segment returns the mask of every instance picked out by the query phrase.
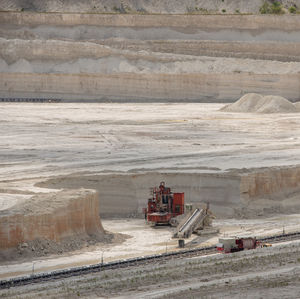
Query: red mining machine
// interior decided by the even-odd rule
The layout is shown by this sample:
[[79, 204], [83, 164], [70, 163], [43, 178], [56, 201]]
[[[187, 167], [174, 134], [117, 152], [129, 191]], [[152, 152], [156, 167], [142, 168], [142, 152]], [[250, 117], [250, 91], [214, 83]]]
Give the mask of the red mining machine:
[[169, 224], [172, 225], [176, 225], [175, 217], [184, 214], [184, 193], [172, 193], [170, 188], [165, 186], [165, 182], [161, 182], [159, 187], [151, 188], [151, 198], [148, 199], [148, 205], [145, 211], [145, 216], [146, 220], [154, 225], [162, 224], [167, 225]]

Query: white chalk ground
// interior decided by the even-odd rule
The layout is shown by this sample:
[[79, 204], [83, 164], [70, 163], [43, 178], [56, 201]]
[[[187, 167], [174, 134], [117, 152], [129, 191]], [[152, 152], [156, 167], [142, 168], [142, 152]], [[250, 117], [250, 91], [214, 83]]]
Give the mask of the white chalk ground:
[[30, 195], [9, 194], [8, 194], [0, 193], [0, 211], [8, 209], [21, 202], [31, 197]]
[[278, 114], [229, 113], [218, 111], [224, 104], [127, 104], [46, 104], [0, 103], [0, 188], [28, 188], [29, 182], [22, 181], [16, 182], [17, 179], [38, 179], [55, 175], [66, 174], [82, 171], [89, 172], [132, 172], [158, 170], [164, 170], [203, 172], [203, 168], [215, 167], [223, 171], [234, 168], [264, 167], [300, 164], [300, 118], [298, 113]]
[[[168, 227], [153, 228], [147, 225], [144, 220], [138, 219], [121, 219], [117, 220], [103, 220], [102, 222], [105, 229], [111, 232], [117, 232], [126, 234], [132, 236], [122, 244], [118, 245], [103, 245], [89, 248], [57, 257], [41, 258], [31, 262], [17, 263], [0, 266], [0, 279], [6, 279], [11, 277], [20, 276], [31, 274], [34, 269], [34, 273], [45, 272], [60, 269], [92, 264], [100, 263], [103, 257], [104, 262], [158, 253], [162, 253], [168, 251], [178, 250], [178, 239], [172, 239], [172, 229]], [[208, 237], [200, 246], [208, 246], [218, 243], [218, 237], [229, 236], [264, 236], [281, 233], [282, 231], [289, 232], [300, 230], [300, 213], [293, 215], [285, 215], [276, 217], [251, 220], [215, 220], [213, 226], [220, 228], [220, 234]], [[198, 237], [194, 235], [186, 241], [186, 243]]]

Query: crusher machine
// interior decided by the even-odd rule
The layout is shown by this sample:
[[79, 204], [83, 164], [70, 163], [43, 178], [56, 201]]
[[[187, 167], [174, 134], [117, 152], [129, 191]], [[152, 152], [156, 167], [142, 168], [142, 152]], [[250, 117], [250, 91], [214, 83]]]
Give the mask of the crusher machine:
[[148, 199], [148, 205], [146, 210], [145, 208], [145, 217], [150, 224], [157, 225], [162, 224], [169, 225], [173, 226], [178, 224], [174, 217], [184, 214], [184, 193], [172, 193], [170, 188], [165, 186], [165, 182], [161, 182], [158, 188], [157, 187], [151, 188], [151, 198]]

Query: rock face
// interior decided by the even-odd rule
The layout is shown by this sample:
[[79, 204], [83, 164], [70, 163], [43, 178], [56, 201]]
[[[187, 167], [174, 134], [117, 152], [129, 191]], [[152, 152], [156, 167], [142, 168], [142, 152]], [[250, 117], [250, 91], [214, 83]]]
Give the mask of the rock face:
[[32, 98], [61, 99], [67, 101], [75, 101], [84, 102], [85, 100], [106, 101], [114, 100], [123, 101], [142, 101], [149, 102], [157, 100], [169, 101], [228, 102], [235, 98], [238, 98], [243, 90], [264, 92], [271, 89], [273, 93], [283, 94], [290, 99], [298, 99], [300, 95], [298, 89], [300, 78], [300, 74], [282, 75], [234, 74], [140, 74], [130, 73], [108, 74], [48, 74], [0, 73], [0, 96], [11, 98]]
[[35, 196], [31, 199], [0, 212], [0, 249], [7, 249], [15, 247], [22, 243], [32, 241], [36, 239], [44, 239], [59, 242], [65, 238], [96, 235], [96, 236], [103, 235], [104, 231], [99, 216], [99, 203], [98, 194], [94, 191], [81, 189], [77, 191], [72, 190]]
[[[299, 84], [300, 78], [300, 34], [300, 19], [287, 15], [283, 16], [241, 15], [162, 15], [54, 13], [0, 12], [0, 98], [29, 98], [60, 99], [66, 101], [108, 101], [112, 100], [125, 101], [148, 101], [159, 100], [168, 101], [231, 102], [250, 92], [283, 96], [292, 101], [298, 100], [300, 96]], [[174, 5], [174, 1], [167, 1], [167, 6]], [[85, 4], [81, 0], [78, 7]]]
[[[300, 167], [260, 169], [249, 170], [245, 173], [239, 171], [230, 173], [217, 174], [157, 173], [152, 173], [132, 175], [114, 175], [88, 176], [81, 177], [73, 176], [55, 179], [51, 179], [47, 182], [39, 185], [54, 188], [72, 188], [79, 184], [88, 188], [95, 188], [101, 195], [101, 216], [110, 218], [116, 215], [126, 217], [141, 213], [146, 204], [149, 194], [149, 188], [158, 185], [160, 181], [165, 181], [167, 185], [171, 187], [173, 192], [185, 192], [185, 202], [197, 205], [209, 202], [215, 215], [222, 217], [229, 217], [236, 216], [236, 211], [243, 208], [252, 202], [258, 200], [263, 204], [266, 199], [281, 204], [285, 199], [298, 194], [300, 199]], [[296, 210], [300, 208], [300, 202], [296, 200], [295, 205]]]
[[268, 198], [279, 199], [281, 198], [284, 199], [292, 194], [300, 191], [300, 167], [292, 167], [290, 168], [272, 168], [261, 171], [257, 171], [243, 176], [241, 178], [241, 196], [246, 199]]
[[126, 217], [137, 214], [141, 214], [142, 210], [146, 207], [147, 200], [149, 196], [149, 188], [157, 186], [161, 181], [165, 181], [166, 185], [171, 187], [173, 192], [185, 192], [185, 202], [195, 204], [210, 202], [214, 213], [221, 215], [232, 215], [232, 208], [240, 204], [240, 177], [235, 175], [212, 174], [170, 173], [145, 173], [147, 174], [127, 175], [115, 175], [85, 176], [81, 177], [73, 176], [56, 179], [50, 179], [49, 181], [38, 185], [53, 188], [72, 188], [79, 184], [84, 187], [96, 189], [101, 195], [101, 209], [100, 213], [101, 217], [112, 217], [116, 216]]

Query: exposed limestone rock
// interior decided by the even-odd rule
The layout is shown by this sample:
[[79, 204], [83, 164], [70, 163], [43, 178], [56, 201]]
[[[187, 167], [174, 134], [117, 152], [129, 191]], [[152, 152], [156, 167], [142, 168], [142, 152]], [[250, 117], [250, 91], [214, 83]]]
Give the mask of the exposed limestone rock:
[[0, 212], [0, 249], [7, 249], [19, 246], [21, 248], [28, 247], [28, 243], [37, 239], [43, 239], [58, 242], [62, 241], [66, 238], [75, 238], [85, 236], [104, 236], [104, 232], [99, 215], [99, 203], [98, 194], [94, 191], [81, 189], [76, 191], [72, 190], [46, 194], [37, 195], [21, 203]]
[[[180, 15], [100, 14], [65, 13], [32, 13], [24, 12], [0, 12], [0, 98], [56, 98], [69, 101], [85, 100], [102, 101], [146, 101], [161, 100], [166, 101], [233, 102], [245, 93], [256, 92], [265, 95], [271, 94], [284, 96], [292, 101], [299, 100], [300, 55], [299, 50], [300, 39], [298, 33], [300, 29], [299, 18], [290, 16], [234, 15], [229, 16], [184, 14]], [[76, 6], [82, 13], [87, 2], [71, 2], [62, 4], [70, 8], [69, 13]], [[45, 3], [34, 1], [24, 10], [40, 10]], [[187, 6], [167, 0], [166, 7], [175, 6]], [[224, 5], [237, 7], [236, 1], [224, 1]], [[134, 8], [147, 3], [128, 3], [128, 6]], [[120, 3], [110, 2], [106, 8], [120, 5]], [[220, 5], [220, 1], [214, 1], [214, 5]], [[18, 5], [29, 4], [22, 1]], [[58, 12], [63, 7], [57, 7]]]
[[294, 167], [292, 168], [273, 168], [267, 169], [262, 171], [258, 170], [248, 174], [241, 176], [241, 191], [242, 197], [249, 199], [263, 198], [284, 199], [294, 193], [300, 191], [300, 167]]

